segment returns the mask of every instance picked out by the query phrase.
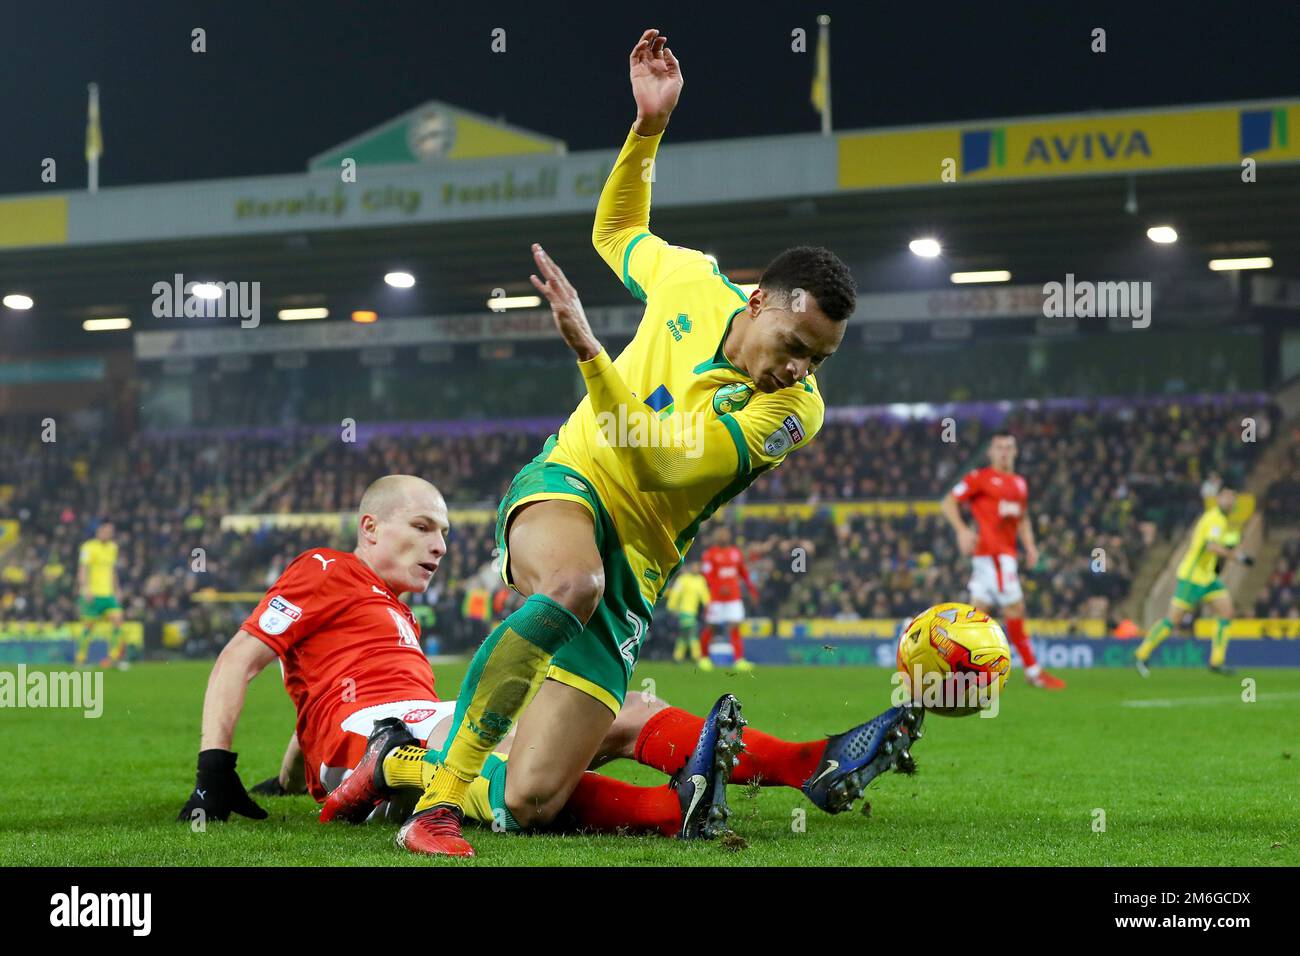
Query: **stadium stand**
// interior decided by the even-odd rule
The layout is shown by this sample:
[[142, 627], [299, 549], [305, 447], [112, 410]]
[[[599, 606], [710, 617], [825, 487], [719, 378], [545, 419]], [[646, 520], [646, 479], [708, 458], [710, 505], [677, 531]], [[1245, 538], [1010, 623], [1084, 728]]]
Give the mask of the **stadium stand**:
[[[3, 421], [4, 442], [13, 451], [0, 466], [0, 486], [8, 487], [0, 516], [17, 520], [23, 530], [16, 546], [0, 559], [0, 620], [74, 620], [77, 548], [101, 518], [114, 520], [124, 559], [121, 576], [128, 617], [153, 625], [183, 620], [188, 654], [209, 654], [228, 639], [256, 599], [296, 554], [312, 546], [352, 547], [344, 524], [286, 527], [265, 521], [240, 530], [222, 526], [227, 515], [334, 515], [352, 510], [369, 480], [387, 472], [427, 475], [442, 489], [452, 508], [493, 509], [517, 467], [538, 451], [546, 432], [514, 423], [412, 425], [353, 444], [303, 429], [136, 435], [118, 443], [66, 431], [54, 443], [41, 442], [39, 421], [18, 417]], [[761, 594], [755, 617], [901, 618], [924, 606], [934, 594], [963, 594], [969, 568], [933, 505], [965, 470], [983, 464], [982, 449], [990, 426], [972, 417], [944, 443], [939, 422], [873, 417], [858, 421], [831, 420], [801, 461], [763, 476], [724, 515], [745, 550]], [[1261, 445], [1231, 440], [1243, 414], [1263, 414], [1258, 397], [1071, 404], [1068, 408], [1018, 407], [1004, 420], [1021, 441], [1018, 469], [1028, 481], [1042, 560], [1024, 574], [1031, 616], [1109, 618], [1153, 540], [1176, 533], [1199, 513], [1197, 488], [1215, 470], [1239, 482], [1249, 470]], [[493, 523], [489, 520], [454, 522], [449, 553], [431, 591], [414, 604], [441, 649], [464, 649], [483, 637], [485, 621], [509, 599], [493, 569]], [[1263, 605], [1281, 617], [1295, 613], [1294, 551], [1290, 551]], [[831, 506], [850, 502], [914, 503], [898, 510], [833, 516]], [[1267, 507], [1294, 515], [1294, 488], [1284, 483], [1270, 491]], [[814, 506], [804, 516], [747, 512], [748, 505]], [[815, 578], [793, 569], [797, 547], [818, 570]], [[1095, 570], [1095, 548], [1105, 549], [1105, 571]], [[204, 573], [194, 573], [195, 549], [202, 549]]]

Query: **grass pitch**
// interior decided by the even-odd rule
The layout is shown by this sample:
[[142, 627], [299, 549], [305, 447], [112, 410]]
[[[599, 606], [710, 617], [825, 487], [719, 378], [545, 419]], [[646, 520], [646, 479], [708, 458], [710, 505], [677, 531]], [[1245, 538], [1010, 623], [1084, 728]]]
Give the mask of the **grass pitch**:
[[[272, 816], [261, 823], [237, 817], [197, 833], [174, 819], [193, 782], [202, 697], [211, 663], [145, 664], [104, 674], [104, 715], [92, 720], [70, 710], [0, 709], [5, 798], [0, 803], [0, 861], [7, 865], [283, 865], [736, 865], [1300, 865], [1300, 669], [1262, 669], [1227, 679], [1198, 670], [1161, 670], [1145, 681], [1129, 670], [1064, 671], [1070, 687], [1060, 694], [1031, 690], [1014, 674], [997, 719], [929, 717], [916, 748], [917, 775], [887, 774], [867, 791], [872, 812], [825, 816], [793, 789], [731, 787], [732, 825], [749, 846], [678, 842], [657, 837], [508, 835], [470, 828], [479, 858], [450, 864], [419, 859], [394, 847], [392, 826], [320, 826], [310, 797], [258, 799]], [[872, 668], [760, 668], [752, 675], [707, 674], [663, 663], [639, 666], [634, 689], [649, 677], [661, 698], [702, 713], [722, 691], [736, 693], [752, 726], [789, 739], [809, 739], [846, 729], [888, 706], [889, 672]], [[294, 717], [274, 667], [253, 682], [235, 740], [241, 774], [247, 787], [276, 772]], [[664, 783], [661, 773], [621, 761], [604, 770], [639, 784]], [[438, 687], [445, 696], [455, 693], [464, 664], [437, 666]], [[1256, 679], [1256, 702], [1241, 701], [1244, 677]]]

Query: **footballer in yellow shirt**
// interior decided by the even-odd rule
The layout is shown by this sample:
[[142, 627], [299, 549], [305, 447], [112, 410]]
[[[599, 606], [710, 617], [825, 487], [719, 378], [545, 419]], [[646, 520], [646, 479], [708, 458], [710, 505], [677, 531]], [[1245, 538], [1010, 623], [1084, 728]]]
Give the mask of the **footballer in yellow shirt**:
[[689, 650], [691, 660], [697, 663], [702, 669], [712, 670], [712, 663], [702, 650], [699, 635], [699, 624], [701, 609], [710, 602], [710, 593], [706, 579], [700, 572], [698, 562], [691, 561], [685, 565], [682, 572], [676, 576], [667, 593], [667, 609], [677, 617], [678, 632], [673, 653], [673, 661], [684, 661]]
[[[618, 713], [650, 622], [653, 605], [682, 563], [703, 522], [761, 475], [810, 443], [823, 425], [824, 402], [813, 371], [840, 346], [857, 298], [848, 267], [826, 248], [787, 249], [766, 268], [754, 293], [746, 295], [702, 252], [672, 245], [650, 231], [649, 211], [657, 148], [682, 87], [680, 65], [656, 30], [648, 30], [634, 48], [628, 60], [637, 116], [599, 198], [592, 237], [596, 250], [645, 312], [634, 339], [619, 355], [610, 357], [590, 329], [577, 292], [538, 244], [532, 247], [538, 273], [530, 279], [551, 305], [558, 331], [577, 357], [588, 393], [536, 458], [518, 473], [498, 510], [497, 535], [503, 578], [528, 599], [482, 643], [464, 679], [446, 751], [427, 758], [437, 766], [414, 815], [399, 830], [398, 843], [416, 853], [473, 855], [459, 831], [469, 785], [529, 701], [528, 719], [519, 726], [509, 766], [490, 788], [493, 813], [507, 831], [546, 825], [564, 805]], [[696, 782], [688, 765], [682, 792], [682, 837], [714, 836], [725, 817], [725, 781], [710, 770]], [[705, 735], [717, 735], [735, 699], [726, 696], [706, 721]]]
[[1239, 534], [1230, 530], [1228, 516], [1237, 500], [1233, 489], [1221, 487], [1196, 524], [1187, 550], [1177, 567], [1175, 591], [1166, 616], [1154, 623], [1136, 653], [1136, 667], [1143, 677], [1149, 676], [1147, 662], [1156, 648], [1174, 629], [1174, 624], [1188, 611], [1194, 611], [1203, 603], [1208, 604], [1217, 617], [1209, 664], [1211, 671], [1229, 673], [1225, 666], [1228, 639], [1227, 632], [1234, 614], [1231, 594], [1217, 575], [1221, 562], [1233, 555], [1240, 540]]
[[117, 572], [118, 544], [113, 540], [114, 528], [110, 521], [102, 521], [96, 529], [94, 536], [83, 543], [79, 549], [78, 582], [81, 635], [75, 660], [78, 665], [85, 664], [96, 623], [101, 620], [107, 621], [110, 628], [109, 640], [110, 654], [104, 663], [113, 663], [122, 661], [125, 648], [122, 631], [123, 611], [118, 599], [119, 583]]

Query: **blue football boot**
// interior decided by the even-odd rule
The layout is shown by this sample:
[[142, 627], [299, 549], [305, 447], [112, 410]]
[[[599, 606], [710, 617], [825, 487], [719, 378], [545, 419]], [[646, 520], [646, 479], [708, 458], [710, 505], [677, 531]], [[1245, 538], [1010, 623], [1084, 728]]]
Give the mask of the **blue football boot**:
[[687, 762], [674, 777], [670, 785], [677, 791], [681, 808], [682, 823], [677, 835], [679, 839], [713, 839], [730, 832], [727, 823], [730, 812], [726, 802], [726, 788], [743, 747], [741, 736], [746, 722], [741, 715], [741, 707], [734, 695], [726, 694], [717, 701], [707, 716], [696, 746]]
[[800, 788], [817, 807], [832, 814], [848, 810], [877, 776], [891, 769], [908, 774], [915, 772], [915, 762], [910, 753], [911, 744], [922, 736], [923, 712], [921, 708], [909, 705], [891, 708], [880, 715], [844, 733], [829, 738], [817, 769]]

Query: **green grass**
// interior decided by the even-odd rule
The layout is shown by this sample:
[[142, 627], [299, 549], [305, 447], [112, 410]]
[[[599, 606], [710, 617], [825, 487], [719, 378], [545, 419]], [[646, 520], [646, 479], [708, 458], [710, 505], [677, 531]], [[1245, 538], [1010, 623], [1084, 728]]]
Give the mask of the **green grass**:
[[[1300, 670], [1265, 669], [1230, 680], [1200, 671], [1162, 670], [1146, 682], [1127, 671], [1066, 672], [1069, 690], [1055, 694], [1031, 691], [1015, 676], [996, 719], [930, 717], [914, 752], [920, 766], [915, 777], [887, 774], [868, 791], [872, 814], [823, 815], [794, 790], [730, 788], [734, 827], [749, 847], [733, 850], [716, 843], [683, 843], [656, 837], [510, 835], [470, 831], [480, 857], [452, 865], [1001, 865], [1300, 865]], [[0, 709], [5, 795], [0, 807], [0, 861], [10, 865], [438, 865], [397, 850], [391, 826], [320, 826], [309, 797], [262, 799], [272, 818], [261, 823], [238, 818], [197, 833], [173, 821], [192, 784], [207, 663], [146, 664], [105, 675], [105, 710], [98, 720], [65, 710]], [[659, 663], [639, 667], [635, 683], [651, 677], [661, 697], [700, 713], [724, 690], [737, 693], [753, 726], [794, 740], [844, 730], [887, 705], [888, 674], [878, 669], [761, 668], [753, 675], [704, 674]], [[249, 786], [275, 772], [294, 717], [274, 667], [254, 682], [236, 737], [241, 774]], [[636, 783], [661, 784], [662, 774], [622, 761], [606, 770]], [[457, 687], [464, 665], [439, 665], [437, 686], [447, 695]], [[1258, 701], [1240, 701], [1243, 676], [1257, 678]], [[794, 833], [795, 810], [806, 810], [806, 830]], [[1093, 832], [1097, 809], [1105, 811], [1105, 832]], [[1154, 699], [1166, 705], [1131, 706]]]

